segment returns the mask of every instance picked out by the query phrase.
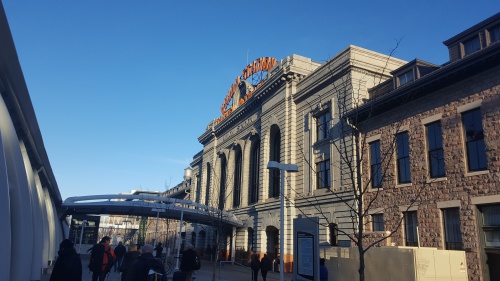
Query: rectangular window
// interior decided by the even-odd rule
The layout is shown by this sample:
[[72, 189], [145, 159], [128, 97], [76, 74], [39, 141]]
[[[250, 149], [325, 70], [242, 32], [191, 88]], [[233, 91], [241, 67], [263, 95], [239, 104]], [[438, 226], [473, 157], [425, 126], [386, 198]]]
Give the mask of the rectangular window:
[[500, 41], [500, 25], [497, 25], [489, 30], [490, 40], [490, 44], [492, 44], [496, 42]]
[[480, 41], [478, 36], [474, 36], [476, 37], [470, 39], [463, 42], [464, 52], [464, 56], [466, 56], [481, 49]]
[[469, 171], [475, 171], [486, 170], [487, 168], [486, 149], [484, 139], [483, 129], [482, 124], [481, 113], [479, 108], [473, 110], [462, 113], [462, 120], [464, 132], [465, 139], [465, 143], [467, 154], [467, 162]]
[[483, 229], [485, 237], [485, 243], [487, 248], [500, 248], [500, 205], [489, 205], [485, 206], [482, 206], [481, 209], [483, 216]]
[[445, 177], [445, 168], [443, 148], [442, 141], [442, 133], [441, 124], [438, 120], [438, 122], [431, 123], [426, 125], [427, 142], [428, 150], [429, 173], [431, 178]]
[[448, 209], [443, 209], [443, 217], [445, 240], [445, 248], [448, 250], [463, 250], [462, 239], [462, 235], [460, 229], [460, 223], [459, 208], [450, 208]]
[[414, 70], [409, 70], [411, 71], [406, 72], [403, 74], [398, 76], [399, 82], [399, 86], [401, 86], [405, 84], [414, 80], [413, 71]]
[[317, 116], [316, 117], [316, 141], [320, 141], [328, 138], [329, 136], [329, 130], [330, 126], [331, 118], [329, 111], [326, 111], [321, 114]]
[[330, 188], [330, 160], [328, 160], [321, 162], [317, 163], [316, 168], [317, 188]]
[[411, 211], [409, 212], [405, 212], [404, 214], [405, 238], [405, 245], [408, 246], [418, 246], [417, 229], [418, 224], [417, 215], [417, 211]]
[[375, 231], [384, 231], [384, 223], [383, 214], [373, 214], [372, 216], [371, 214], [372, 220], [372, 230]]
[[411, 183], [410, 169], [409, 146], [409, 137], [408, 132], [398, 133], [396, 137], [397, 139], [397, 161], [398, 179], [398, 183]]
[[381, 165], [380, 148], [380, 141], [375, 141], [371, 143], [370, 144], [370, 168], [371, 184], [372, 188], [380, 188], [382, 185], [382, 169]]

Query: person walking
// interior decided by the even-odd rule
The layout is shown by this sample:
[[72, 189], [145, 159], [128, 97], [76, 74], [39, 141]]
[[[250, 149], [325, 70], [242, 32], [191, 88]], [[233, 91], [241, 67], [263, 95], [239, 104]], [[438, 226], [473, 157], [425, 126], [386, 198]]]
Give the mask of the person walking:
[[126, 251], [126, 249], [122, 242], [118, 242], [120, 243], [115, 247], [114, 252], [116, 257], [116, 261], [113, 266], [114, 268], [114, 272], [119, 271], [121, 266], [123, 257]]
[[130, 274], [133, 262], [139, 257], [141, 253], [137, 249], [137, 245], [133, 244], [130, 244], [128, 248], [128, 252], [124, 255], [121, 267], [120, 266], [121, 277], [121, 281], [125, 281]]
[[272, 269], [272, 265], [271, 261], [268, 257], [267, 254], [264, 254], [263, 258], [261, 260], [261, 273], [263, 280], [264, 281], [266, 281], [267, 276], [267, 272], [271, 270]]
[[109, 245], [111, 240], [110, 236], [104, 236], [98, 244], [94, 245], [91, 249], [91, 255], [89, 265], [89, 269], [93, 272], [92, 277], [92, 281], [103, 281], [108, 273], [111, 269], [112, 264], [116, 258], [114, 251]]
[[162, 258], [162, 254], [163, 250], [162, 244], [160, 241], [157, 246], [154, 249], [155, 252], [156, 250], [156, 254], [155, 256], [156, 258], [160, 258], [160, 259]]
[[320, 258], [320, 281], [328, 281], [328, 270], [325, 265], [325, 260], [324, 258]]
[[251, 261], [250, 265], [252, 272], [252, 279], [253, 281], [257, 281], [258, 279], [258, 274], [260, 267], [261, 269], [261, 264], [259, 256], [256, 254], [254, 254]]
[[185, 274], [186, 281], [191, 281], [192, 279], [193, 271], [199, 269], [198, 265], [197, 267], [199, 261], [196, 253], [193, 248], [194, 248], [192, 244], [188, 244], [185, 251], [183, 252], [180, 265], [180, 270], [184, 272]]
[[56, 261], [50, 277], [49, 281], [82, 281], [82, 265], [80, 257], [76, 252], [73, 242], [67, 239], [65, 239], [60, 243], [60, 247], [58, 253], [58, 257]]
[[141, 249], [141, 254], [131, 265], [130, 270], [127, 269], [127, 273], [124, 281], [145, 281], [150, 280], [150, 274], [158, 274], [157, 279], [153, 278], [152, 280], [167, 281], [167, 275], [165, 269], [161, 260], [154, 257], [153, 254], [153, 246], [150, 244], [145, 244]]

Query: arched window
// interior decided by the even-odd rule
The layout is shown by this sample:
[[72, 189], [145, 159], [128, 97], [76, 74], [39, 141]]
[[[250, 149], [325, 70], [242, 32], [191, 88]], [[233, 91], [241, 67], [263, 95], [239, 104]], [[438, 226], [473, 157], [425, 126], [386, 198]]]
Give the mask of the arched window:
[[240, 206], [241, 189], [242, 179], [242, 153], [241, 148], [239, 145], [235, 150], [235, 161], [234, 178], [233, 207], [236, 208]]
[[260, 140], [257, 140], [253, 145], [251, 150], [250, 161], [250, 175], [249, 198], [249, 204], [253, 204], [258, 202], [259, 191], [260, 171]]
[[226, 157], [223, 153], [220, 157], [220, 175], [219, 196], [219, 200], [218, 205], [220, 210], [224, 210], [224, 205], [226, 198], [225, 199], [226, 181], [226, 172], [227, 164]]
[[210, 196], [211, 178], [211, 167], [210, 163], [207, 163], [207, 168], [206, 166], [207, 172], [207, 177], [205, 199], [205, 205], [207, 205], [208, 206], [210, 202], [209, 203]]
[[[270, 156], [269, 161], [275, 161], [280, 162], [281, 142], [281, 137], [279, 128], [274, 124], [271, 128], [270, 141]], [[269, 180], [269, 198], [279, 197], [280, 193], [280, 171], [273, 169], [269, 171], [270, 175]]]
[[196, 203], [200, 203], [201, 191], [201, 179], [200, 175], [196, 175]]
[[255, 252], [254, 245], [254, 229], [250, 227], [248, 227], [248, 236], [247, 247], [247, 251]]

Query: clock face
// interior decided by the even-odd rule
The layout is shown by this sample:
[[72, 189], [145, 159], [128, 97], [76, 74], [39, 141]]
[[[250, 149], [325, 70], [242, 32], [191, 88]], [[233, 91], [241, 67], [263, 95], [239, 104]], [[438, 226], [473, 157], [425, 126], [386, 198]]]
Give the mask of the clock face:
[[268, 75], [268, 71], [272, 69], [276, 64], [276, 59], [268, 57], [265, 57], [258, 59], [251, 63], [242, 71], [242, 75], [237, 77], [235, 81], [231, 86], [227, 94], [221, 107], [222, 119], [226, 116], [239, 105], [251, 97], [251, 92], [260, 86]]

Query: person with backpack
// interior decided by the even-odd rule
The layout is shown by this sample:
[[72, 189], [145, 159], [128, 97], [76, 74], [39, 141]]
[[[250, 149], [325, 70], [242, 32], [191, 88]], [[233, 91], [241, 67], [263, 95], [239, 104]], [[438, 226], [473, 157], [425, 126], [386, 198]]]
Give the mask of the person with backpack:
[[123, 257], [126, 251], [126, 249], [122, 242], [120, 241], [118, 245], [115, 247], [114, 252], [116, 256], [116, 262], [114, 262], [114, 272], [119, 271], [121, 266]]
[[103, 281], [110, 270], [116, 257], [113, 249], [109, 246], [111, 238], [108, 236], [104, 236], [98, 244], [94, 245], [91, 249], [90, 261], [88, 266], [90, 271], [92, 272], [92, 281]]
[[252, 279], [253, 281], [257, 281], [258, 277], [258, 273], [261, 266], [261, 264], [259, 256], [256, 254], [254, 254], [251, 261], [250, 265], [252, 272], [253, 277]]
[[73, 242], [65, 238], [60, 244], [60, 249], [58, 252], [58, 256], [51, 274], [50, 281], [82, 281], [82, 265], [79, 254], [77, 254], [74, 248]]
[[153, 256], [153, 246], [150, 244], [145, 244], [141, 249], [141, 254], [132, 264], [130, 269], [127, 269], [127, 275], [124, 281], [167, 281], [167, 275], [161, 259], [158, 259]]
[[192, 244], [188, 244], [185, 251], [183, 252], [179, 269], [185, 274], [185, 280], [187, 281], [191, 281], [192, 279], [193, 271], [196, 270], [200, 269], [201, 264]]

